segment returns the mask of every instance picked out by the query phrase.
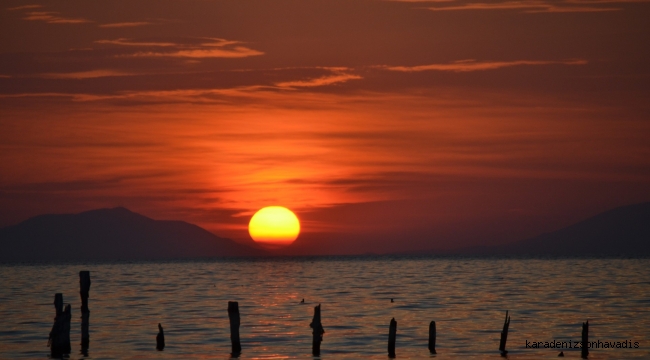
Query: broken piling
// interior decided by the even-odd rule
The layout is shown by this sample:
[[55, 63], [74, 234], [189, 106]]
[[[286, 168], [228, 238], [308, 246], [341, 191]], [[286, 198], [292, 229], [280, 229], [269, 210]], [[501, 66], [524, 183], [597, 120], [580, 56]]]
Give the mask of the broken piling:
[[89, 291], [91, 283], [89, 271], [79, 271], [80, 285], [81, 309], [81, 318], [82, 322], [81, 327], [81, 343], [82, 353], [86, 355], [89, 347], [89, 317], [90, 313], [88, 305]]
[[395, 358], [395, 351], [396, 335], [397, 323], [394, 318], [392, 318], [390, 324], [389, 328], [388, 349], [388, 353], [390, 358]]
[[231, 355], [234, 357], [238, 357], [241, 353], [241, 348], [239, 332], [240, 322], [240, 317], [239, 313], [238, 302], [228, 301], [228, 312], [230, 323], [231, 340], [232, 346], [232, 350]]
[[312, 322], [311, 321], [310, 326], [313, 330], [312, 334], [313, 334], [312, 352], [313, 356], [320, 356], [320, 345], [322, 341], [322, 337], [324, 333], [324, 329], [321, 323], [321, 306], [320, 304], [314, 308], [314, 314]]
[[501, 331], [501, 336], [499, 349], [501, 353], [502, 356], [505, 356], [507, 354], [507, 350], [505, 350], [508, 332], [508, 330], [510, 322], [510, 318], [508, 315], [508, 311], [506, 311], [506, 315], [504, 323], [502, 333]]

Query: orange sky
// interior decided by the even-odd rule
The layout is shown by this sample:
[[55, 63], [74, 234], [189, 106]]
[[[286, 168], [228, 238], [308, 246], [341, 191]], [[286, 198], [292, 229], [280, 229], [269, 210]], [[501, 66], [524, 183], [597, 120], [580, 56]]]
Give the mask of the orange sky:
[[202, 1], [158, 0], [93, 3], [82, 1], [24, 3], [5, 0], [0, 15], [0, 226], [12, 225], [37, 214], [76, 212], [102, 207], [122, 206], [157, 219], [182, 219], [239, 241], [249, 241], [246, 226], [251, 215], [265, 205], [282, 205], [294, 210], [301, 220], [303, 232], [289, 253], [357, 253], [449, 248], [467, 245], [503, 243], [551, 231], [612, 207], [650, 200], [650, 49], [646, 46], [650, 41], [650, 0], [504, 1], [446, 1], [312, 0]]

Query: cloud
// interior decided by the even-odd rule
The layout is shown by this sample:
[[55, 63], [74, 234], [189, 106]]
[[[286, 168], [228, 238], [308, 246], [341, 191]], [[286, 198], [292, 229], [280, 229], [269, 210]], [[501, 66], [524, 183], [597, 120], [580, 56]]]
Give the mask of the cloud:
[[64, 73], [51, 73], [41, 74], [38, 77], [53, 79], [86, 79], [106, 77], [127, 76], [132, 76], [136, 74], [134, 74], [120, 71], [103, 69], [105, 70], [93, 70], [76, 72]]
[[131, 55], [134, 57], [168, 57], [191, 58], [239, 58], [262, 55], [265, 53], [245, 47], [239, 46], [227, 49], [195, 49], [181, 50], [173, 52], [141, 52]]
[[45, 11], [33, 11], [26, 13], [26, 17], [22, 18], [25, 20], [34, 21], [43, 21], [47, 23], [54, 24], [73, 24], [88, 23], [92, 21], [86, 19], [80, 18], [66, 18], [59, 15], [59, 12]]
[[570, 60], [560, 61], [543, 61], [527, 60], [505, 61], [487, 61], [479, 62], [475, 60], [464, 60], [443, 64], [434, 64], [414, 66], [386, 66], [381, 68], [392, 71], [407, 72], [434, 71], [463, 72], [467, 72], [493, 70], [508, 67], [528, 65], [552, 65], [556, 64], [567, 65], [583, 65], [587, 64], [587, 60], [575, 59]]
[[191, 42], [185, 43], [146, 41], [137, 41], [130, 39], [121, 38], [113, 40], [99, 40], [94, 43], [123, 46], [144, 47], [166, 47], [175, 49], [168, 51], [143, 51], [119, 56], [124, 57], [170, 57], [194, 59], [201, 58], [239, 58], [263, 55], [264, 53], [244, 46], [238, 41], [229, 40], [218, 38], [200, 39], [204, 42], [193, 43]]
[[617, 5], [629, 3], [648, 3], [650, 0], [566, 0], [553, 2], [545, 0], [524, 0], [520, 1], [475, 2], [453, 5], [436, 6], [426, 8], [433, 11], [450, 11], [473, 10], [519, 10], [525, 13], [543, 13], [590, 12], [618, 11], [623, 9], [619, 7], [613, 7], [610, 5]]
[[[82, 18], [68, 18], [60, 15], [60, 12], [52, 11], [25, 11], [25, 17], [23, 17], [23, 20], [34, 21], [41, 21], [52, 24], [73, 24], [88, 23], [92, 21]], [[7, 10], [11, 11], [28, 10], [32, 10], [42, 8], [42, 5], [33, 4], [31, 5], [26, 5], [7, 8]]]
[[0, 78], [10, 78], [13, 76], [7, 75], [0, 74]]
[[152, 47], [171, 47], [178, 46], [178, 44], [170, 42], [151, 42], [133, 41], [129, 39], [123, 38], [112, 40], [98, 40], [94, 42], [100, 44], [105, 44], [125, 46], [131, 46]]
[[135, 103], [203, 103], [207, 104], [212, 103], [223, 103], [225, 98], [254, 98], [264, 97], [264, 95], [277, 88], [269, 86], [242, 86], [233, 88], [207, 89], [154, 90], [136, 91], [125, 91], [109, 94], [77, 93], [52, 92], [30, 93], [0, 94], [0, 98], [35, 98], [39, 97], [48, 98], [68, 98], [76, 102], [113, 101], [131, 101]]
[[25, 5], [8, 8], [6, 10], [10, 11], [23, 10], [40, 8], [43, 6], [41, 5], [33, 4], [31, 5]]
[[113, 23], [101, 24], [98, 26], [101, 28], [114, 28], [133, 27], [151, 25], [154, 23], [148, 22], [121, 22], [117, 23]]
[[[362, 77], [358, 75], [353, 74], [345, 73], [339, 68], [332, 68], [334, 74], [324, 76], [305, 80], [300, 80], [280, 82], [275, 84], [277, 86], [281, 88], [315, 87], [324, 86], [347, 82], [347, 81], [352, 80], [362, 79]], [[348, 69], [342, 68], [346, 71]]]
[[176, 51], [166, 52], [140, 52], [130, 55], [136, 57], [169, 57], [192, 58], [239, 58], [263, 55], [264, 53], [244, 46], [238, 45], [241, 42], [215, 38], [211, 42], [203, 43], [196, 45], [185, 45], [180, 49]]
[[[336, 73], [331, 75], [299, 80], [290, 80], [282, 82], [265, 84], [243, 85], [218, 88], [189, 88], [169, 90], [127, 90], [108, 93], [61, 92], [57, 91], [41, 92], [28, 92], [9, 94], [0, 94], [0, 98], [67, 98], [74, 102], [114, 102], [139, 104], [140, 103], [177, 103], [218, 104], [234, 101], [267, 101], [278, 96], [285, 90], [297, 90], [301, 88], [308, 88], [335, 85], [349, 81], [363, 79], [359, 75], [343, 73]], [[76, 72], [38, 74], [34, 77], [62, 80], [78, 80], [108, 77], [136, 76], [145, 74], [126, 72], [115, 70], [104, 69]]]
[[0, 94], [0, 98], [28, 98], [61, 97], [66, 98], [64, 97], [73, 98], [78, 94], [59, 93], [55, 92], [42, 92], [40, 93], [24, 93], [4, 94]]

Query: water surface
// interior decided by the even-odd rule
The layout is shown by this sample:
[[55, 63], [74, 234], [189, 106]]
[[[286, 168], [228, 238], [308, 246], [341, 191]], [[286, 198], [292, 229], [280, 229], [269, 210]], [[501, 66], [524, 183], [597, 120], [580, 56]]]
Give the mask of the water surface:
[[[526, 349], [526, 341], [580, 341], [582, 321], [590, 321], [590, 340], [639, 342], [639, 349], [591, 349], [590, 359], [650, 358], [650, 259], [487, 259], [388, 257], [320, 257], [303, 258], [124, 263], [37, 265], [0, 265], [0, 358], [48, 358], [49, 350], [46, 345], [54, 316], [53, 297], [60, 291], [73, 310], [71, 359], [80, 359], [80, 323], [79, 270], [91, 271], [89, 359], [223, 359], [231, 357], [227, 301], [238, 301], [241, 315], [242, 359], [311, 358], [311, 321], [314, 306], [322, 303], [322, 321], [325, 332], [321, 359], [386, 359], [388, 324], [393, 316], [398, 322], [397, 359], [430, 358], [427, 347], [429, 322], [435, 319], [438, 331], [436, 358], [500, 358], [497, 350], [505, 313], [509, 309], [512, 318], [507, 346], [510, 359], [556, 359], [560, 349]], [[154, 350], [158, 322], [164, 326], [167, 346], [162, 353]], [[580, 358], [580, 349], [563, 349], [568, 358]]]

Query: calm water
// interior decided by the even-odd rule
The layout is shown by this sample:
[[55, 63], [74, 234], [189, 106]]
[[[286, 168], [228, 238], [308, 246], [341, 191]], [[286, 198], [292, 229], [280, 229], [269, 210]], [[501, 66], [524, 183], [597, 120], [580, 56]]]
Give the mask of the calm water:
[[[398, 322], [397, 359], [428, 358], [428, 323], [435, 319], [438, 329], [437, 358], [500, 358], [497, 350], [506, 308], [512, 316], [507, 346], [512, 359], [557, 358], [557, 349], [526, 349], [526, 341], [580, 340], [582, 321], [590, 320], [590, 340], [639, 342], [639, 349], [591, 349], [590, 359], [650, 358], [650, 259], [545, 260], [420, 258], [332, 258], [288, 259], [231, 261], [0, 266], [0, 358], [48, 358], [49, 350], [46, 346], [54, 315], [53, 298], [55, 292], [63, 292], [65, 302], [72, 305], [72, 359], [80, 359], [80, 325], [79, 270], [91, 271], [89, 359], [180, 359], [229, 358], [230, 348], [227, 301], [239, 301], [241, 317], [242, 359], [275, 358], [311, 358], [311, 330], [309, 326], [315, 305], [322, 304], [322, 321], [325, 332], [321, 359], [357, 358], [386, 359], [387, 326], [393, 316]], [[167, 346], [162, 353], [154, 350], [158, 321], [164, 325]], [[579, 358], [579, 349], [564, 351], [568, 358]]]

